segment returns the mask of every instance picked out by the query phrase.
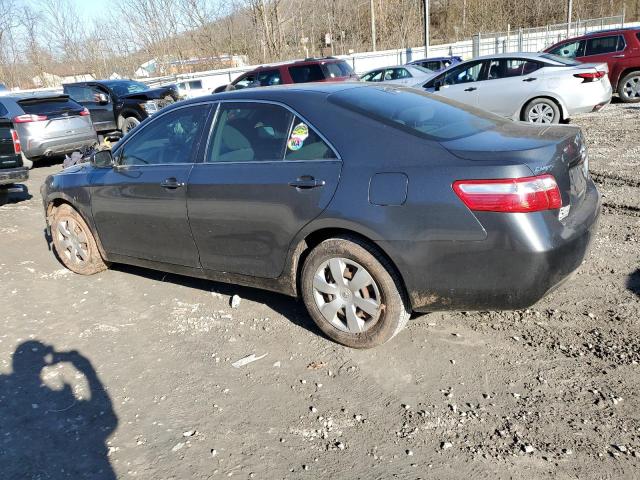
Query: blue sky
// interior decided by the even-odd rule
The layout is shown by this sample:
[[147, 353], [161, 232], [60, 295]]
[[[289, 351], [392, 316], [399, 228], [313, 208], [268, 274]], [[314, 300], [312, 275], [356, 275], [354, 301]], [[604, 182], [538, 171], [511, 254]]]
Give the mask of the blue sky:
[[101, 16], [101, 12], [108, 11], [113, 5], [113, 0], [70, 0], [77, 6], [78, 12], [86, 18], [93, 17], [97, 16], [97, 17]]

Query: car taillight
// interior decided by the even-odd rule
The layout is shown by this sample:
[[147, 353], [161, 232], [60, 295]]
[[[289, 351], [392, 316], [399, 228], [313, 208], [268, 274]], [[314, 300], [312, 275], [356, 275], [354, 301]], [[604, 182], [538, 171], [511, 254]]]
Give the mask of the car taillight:
[[13, 117], [12, 121], [15, 123], [25, 123], [48, 120], [46, 115], [41, 115], [25, 114], [23, 115], [18, 115], [20, 116]]
[[592, 82], [600, 79], [604, 77], [606, 73], [602, 71], [597, 71], [595, 72], [588, 72], [584, 73], [574, 74], [574, 77], [583, 79], [583, 83], [588, 82]]
[[458, 196], [471, 211], [483, 211], [521, 213], [558, 209], [562, 207], [562, 201], [560, 191], [555, 179], [552, 175], [547, 174], [539, 176], [508, 179], [486, 180], [462, 180], [454, 182], [453, 189]]
[[15, 153], [20, 155], [21, 151], [21, 145], [20, 140], [16, 131], [12, 129], [10, 131], [13, 143]]
[[79, 112], [79, 115], [82, 116], [88, 116], [90, 115], [90, 111], [86, 108], [83, 109], [83, 110]]

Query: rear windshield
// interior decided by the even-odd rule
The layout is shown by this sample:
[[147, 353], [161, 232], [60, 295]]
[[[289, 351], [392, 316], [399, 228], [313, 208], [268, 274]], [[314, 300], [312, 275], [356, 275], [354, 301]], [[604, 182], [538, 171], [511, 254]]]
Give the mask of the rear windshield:
[[352, 88], [329, 95], [328, 99], [333, 103], [366, 116], [371, 117], [414, 135], [437, 141], [446, 141], [466, 137], [495, 127], [507, 121], [487, 113], [465, 107], [417, 90], [377, 86], [373, 87]]
[[351, 67], [348, 63], [345, 61], [326, 63], [321, 66], [322, 67], [327, 78], [347, 77], [353, 74], [353, 71]]
[[84, 109], [83, 107], [74, 101], [66, 97], [60, 97], [58, 98], [44, 98], [40, 99], [36, 98], [21, 100], [18, 103], [23, 110], [27, 114], [42, 115], [53, 116], [57, 114], [72, 113], [77, 113]]
[[572, 66], [579, 65], [580, 62], [568, 57], [564, 57], [549, 53], [541, 54], [540, 57], [549, 60], [568, 66]]

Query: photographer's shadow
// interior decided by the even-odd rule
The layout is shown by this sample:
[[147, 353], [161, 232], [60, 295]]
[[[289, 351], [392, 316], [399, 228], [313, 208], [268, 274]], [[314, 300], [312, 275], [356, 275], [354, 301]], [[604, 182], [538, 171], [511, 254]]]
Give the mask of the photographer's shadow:
[[[89, 360], [77, 352], [58, 352], [38, 341], [27, 341], [18, 346], [12, 357], [13, 373], [0, 376], [0, 471], [3, 479], [69, 479], [115, 480], [116, 476], [108, 459], [106, 441], [116, 428], [118, 422], [110, 399]], [[43, 383], [42, 375], [44, 367], [68, 362], [86, 378], [90, 394], [90, 399], [78, 399], [70, 385], [66, 383], [59, 389], [53, 389]]]

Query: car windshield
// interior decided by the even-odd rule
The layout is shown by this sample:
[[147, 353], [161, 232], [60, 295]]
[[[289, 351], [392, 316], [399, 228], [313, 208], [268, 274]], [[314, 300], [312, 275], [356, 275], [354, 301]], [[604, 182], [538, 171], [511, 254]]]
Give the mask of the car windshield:
[[568, 57], [564, 57], [548, 53], [540, 55], [540, 57], [549, 60], [568, 66], [572, 66], [579, 65], [580, 62]]
[[138, 93], [146, 91], [150, 89], [150, 87], [140, 82], [131, 81], [127, 82], [123, 82], [111, 83], [106, 84], [113, 90], [116, 95], [121, 96]]
[[364, 87], [348, 89], [332, 94], [328, 98], [332, 103], [357, 112], [368, 117], [372, 117], [389, 125], [415, 135], [437, 141], [446, 141], [466, 137], [495, 127], [507, 121], [489, 113], [474, 109], [412, 89], [385, 87]]

